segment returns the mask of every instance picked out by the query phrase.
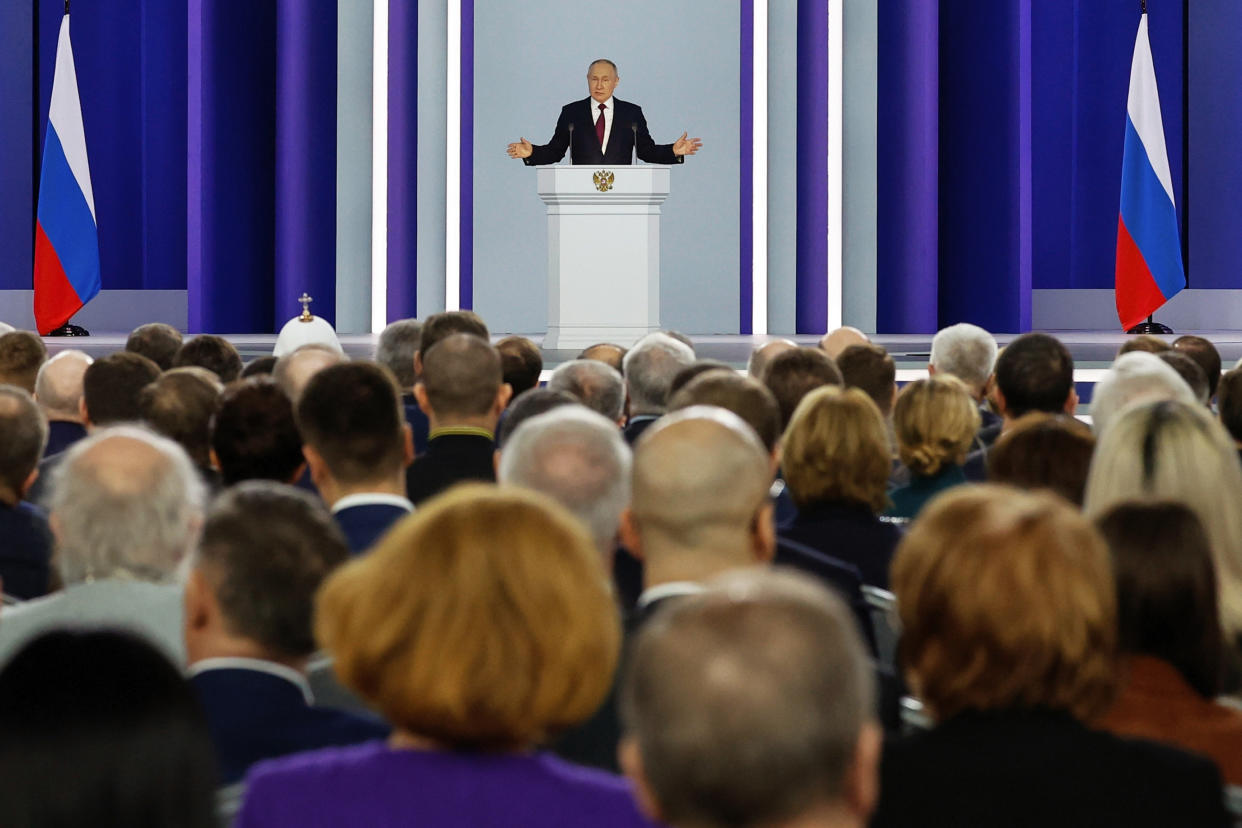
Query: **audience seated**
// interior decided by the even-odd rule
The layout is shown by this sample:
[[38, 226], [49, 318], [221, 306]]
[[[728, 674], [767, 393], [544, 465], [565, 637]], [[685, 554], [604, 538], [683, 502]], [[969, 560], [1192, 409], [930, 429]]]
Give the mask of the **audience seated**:
[[947, 489], [968, 482], [962, 466], [979, 429], [980, 419], [978, 407], [961, 381], [951, 376], [939, 376], [913, 381], [903, 388], [896, 402], [893, 420], [900, 461], [910, 472], [909, 482], [890, 492], [892, 505], [887, 514], [895, 517], [914, 518], [926, 503]]
[[1120, 356], [1095, 386], [1091, 404], [1092, 427], [1096, 434], [1102, 437], [1116, 417], [1127, 407], [1133, 404], [1158, 400], [1175, 400], [1191, 404], [1197, 402], [1189, 386], [1172, 367], [1153, 354], [1141, 351], [1133, 351]]
[[349, 361], [343, 352], [321, 344], [307, 344], [284, 356], [279, 357], [272, 371], [272, 377], [278, 386], [295, 405], [308, 381], [318, 372], [327, 367]]
[[35, 384], [35, 399], [49, 423], [48, 443], [44, 451], [44, 457], [60, 453], [87, 434], [83, 421], [82, 403], [84, 374], [93, 359], [81, 351], [72, 349], [59, 352], [40, 367]]
[[173, 326], [163, 323], [147, 323], [136, 328], [129, 334], [124, 350], [145, 356], [157, 364], [163, 372], [171, 368], [176, 355], [183, 343], [182, 333]]
[[346, 538], [350, 552], [356, 555], [365, 552], [396, 522], [408, 514], [414, 508], [406, 496], [406, 468], [413, 459], [411, 432], [400, 405], [398, 391], [389, 373], [374, 363], [356, 362], [328, 367], [311, 378], [298, 403], [296, 415], [311, 479]]
[[139, 403], [143, 421], [153, 430], [177, 442], [185, 451], [195, 465], [209, 491], [215, 491], [220, 486], [220, 477], [211, 460], [211, 422], [223, 387], [214, 373], [197, 367], [180, 367], [169, 370], [141, 391]]
[[857, 568], [865, 583], [885, 589], [889, 586], [889, 566], [902, 533], [895, 525], [880, 520], [878, 516], [888, 507], [887, 484], [891, 465], [886, 425], [873, 400], [860, 389], [843, 390], [832, 386], [811, 391], [797, 408], [787, 430], [782, 453], [784, 476], [798, 509], [794, 521], [777, 528], [780, 536], [810, 547]]
[[[546, 386], [548, 390], [567, 392], [587, 407], [621, 426], [625, 421], [625, 385], [621, 374], [604, 363], [596, 360], [576, 359], [562, 364], [554, 370]], [[514, 406], [510, 406], [510, 417]]]
[[880, 828], [912, 825], [1113, 826], [1227, 825], [1219, 772], [1209, 760], [1154, 743], [1126, 740], [1090, 729], [1084, 724], [1106, 708], [1115, 692], [1117, 623], [1115, 590], [1105, 544], [1086, 520], [1060, 498], [994, 486], [970, 486], [951, 492], [933, 502], [904, 538], [894, 563], [893, 578], [903, 634], [901, 650], [909, 684], [918, 690], [936, 726], [886, 745], [882, 762], [879, 806], [871, 824]]
[[49, 828], [58, 826], [215, 828], [215, 777], [211, 745], [202, 714], [185, 680], [167, 659], [142, 640], [115, 631], [60, 631], [49, 632], [24, 647], [0, 673], [0, 814], [0, 825]]
[[277, 357], [270, 355], [257, 357], [253, 359], [244, 366], [240, 375], [241, 380], [257, 376], [271, 376], [278, 361]]
[[215, 502], [207, 518], [186, 585], [184, 631], [190, 681], [204, 709], [219, 765], [221, 785], [235, 784], [256, 761], [322, 747], [353, 744], [387, 736], [390, 729], [379, 721], [314, 706], [305, 672], [316, 645], [311, 631], [314, 594], [325, 577], [349, 557], [345, 540], [321, 505], [299, 490], [278, 483], [254, 481], [234, 487]]
[[238, 378], [242, 370], [242, 360], [238, 351], [229, 341], [219, 336], [201, 333], [182, 345], [173, 360], [173, 367], [194, 366], [202, 367], [214, 372], [222, 383], [228, 383]]
[[896, 367], [893, 359], [883, 347], [871, 344], [857, 344], [845, 348], [836, 358], [836, 365], [842, 376], [844, 387], [860, 389], [870, 397], [886, 421], [890, 419], [898, 391], [896, 380]]
[[552, 390], [547, 387], [531, 389], [515, 398], [507, 408], [503, 420], [499, 422], [496, 438], [496, 450], [502, 449], [519, 426], [528, 419], [566, 405], [580, 406], [582, 402], [568, 392]]
[[772, 393], [777, 401], [781, 416], [781, 430], [786, 429], [794, 411], [805, 395], [812, 390], [827, 385], [842, 386], [843, 382], [841, 374], [832, 359], [819, 350], [811, 348], [799, 348], [779, 353], [770, 360], [761, 380]]
[[517, 336], [509, 336], [500, 340], [495, 346], [501, 357], [502, 363], [502, 375], [505, 383], [510, 384], [514, 397], [538, 385], [543, 366], [542, 356], [538, 346], [528, 338]]
[[1183, 335], [1175, 339], [1172, 344], [1173, 350], [1194, 359], [1203, 371], [1208, 381], [1209, 389], [1209, 400], [1215, 399], [1222, 371], [1222, 363], [1220, 353], [1210, 340], [1196, 335]]
[[865, 344], [870, 341], [868, 336], [856, 327], [848, 326], [843, 326], [827, 333], [819, 340], [818, 347], [833, 360], [850, 345]]
[[[1074, 414], [1079, 402], [1073, 379], [1074, 364], [1068, 349], [1055, 337], [1042, 333], [1027, 333], [1017, 337], [999, 353], [996, 359], [994, 397], [1005, 428], [1016, 419], [1032, 411]], [[1094, 399], [1098, 400], [1098, 385]]]
[[1207, 378], [1199, 364], [1189, 356], [1172, 349], [1156, 354], [1159, 358], [1175, 370], [1188, 385], [1197, 401], [1203, 405], [1209, 405], [1211, 394]]
[[13, 331], [0, 335], [0, 384], [7, 384], [20, 387], [33, 395], [39, 369], [48, 359], [47, 351], [40, 336], [28, 331]]
[[212, 422], [211, 437], [211, 456], [213, 464], [219, 470], [223, 486], [230, 486], [245, 480], [257, 479], [291, 483], [302, 477], [305, 465], [302, 449], [302, 438], [297, 426], [290, 397], [267, 377], [257, 377], [234, 383], [224, 390]]
[[995, 381], [994, 368], [997, 360], [998, 348], [994, 337], [985, 329], [969, 323], [959, 323], [942, 329], [933, 337], [928, 368], [929, 375], [946, 374], [954, 376], [963, 382], [979, 407], [981, 418], [979, 440], [983, 446], [991, 446], [998, 436], [1001, 429], [1002, 418], [990, 410], [985, 401]]
[[1009, 430], [996, 443], [988, 457], [988, 480], [1028, 490], [1048, 490], [1054, 492], [1080, 508], [1083, 504], [1086, 484], [1096, 441], [1089, 428], [1070, 415], [1031, 412], [1015, 420]]
[[747, 363], [747, 375], [761, 382], [768, 364], [775, 356], [786, 351], [798, 348], [796, 343], [788, 339], [777, 339], [756, 347], [752, 351]]
[[426, 449], [429, 427], [426, 417], [419, 409], [413, 395], [413, 387], [417, 380], [414, 365], [414, 356], [420, 347], [422, 324], [418, 319], [408, 318], [389, 323], [380, 334], [375, 353], [375, 361], [392, 372], [400, 388], [404, 416], [411, 429], [415, 453], [420, 454]]
[[[1232, 648], [1242, 645], [1242, 517], [1237, 501], [1242, 490], [1242, 467], [1226, 432], [1204, 409], [1193, 402], [1165, 401], [1135, 405], [1121, 413], [1099, 439], [1088, 479], [1084, 507], [1087, 516], [1096, 518], [1118, 503], [1143, 497], [1169, 499], [1186, 504], [1200, 520], [1211, 544], [1216, 573], [1221, 623]], [[1140, 355], [1156, 360], [1154, 355], [1130, 354], [1122, 359]]]
[[679, 370], [695, 362], [695, 354], [689, 346], [663, 333], [651, 333], [639, 340], [626, 354], [623, 365], [623, 374], [629, 402], [629, 419], [625, 429], [625, 438], [632, 445], [666, 410], [671, 382]]
[[[430, 437], [427, 451], [409, 466], [406, 476], [407, 495], [416, 506], [463, 480], [494, 481], [494, 435], [498, 419], [510, 400], [511, 389], [503, 382], [500, 355], [486, 340], [472, 334], [458, 333], [439, 341], [424, 353], [420, 350], [420, 379], [415, 388], [415, 396], [430, 422]], [[423, 343], [426, 347], [428, 329], [435, 317], [430, 317], [424, 328]]]
[[[422, 361], [425, 355], [435, 344], [453, 334], [460, 333], [472, 334], [490, 342], [490, 333], [482, 318], [471, 311], [458, 310], [432, 314], [420, 329], [419, 340], [414, 353], [414, 377], [416, 381], [422, 374]], [[410, 396], [404, 400], [407, 420], [413, 429], [415, 454], [419, 456], [426, 452], [429, 438], [430, 426], [426, 413], [420, 408], [413, 394], [414, 383], [410, 383]]]
[[[204, 488], [189, 458], [177, 443], [134, 426], [121, 425], [98, 430], [69, 449], [57, 470], [51, 493], [50, 522], [58, 547], [57, 561], [65, 590], [4, 610], [0, 628], [0, 663], [6, 662], [21, 645], [48, 629], [65, 626], [89, 628], [110, 627], [132, 630], [156, 644], [179, 665], [184, 662], [181, 589], [173, 582], [178, 568], [189, 550], [203, 516]], [[120, 354], [148, 361], [134, 354]]]
[[880, 734], [874, 720], [870, 672], [859, 637], [842, 602], [818, 585], [792, 575], [750, 572], [726, 576], [701, 594], [682, 602], [647, 626], [635, 642], [624, 681], [623, 712], [627, 734], [621, 748], [623, 762], [646, 814], [675, 828], [731, 828], [737, 826], [846, 828], [865, 825], [876, 800]]
[[[502, 825], [512, 828], [619, 828], [649, 824], [638, 813], [628, 785], [610, 775], [569, 765], [531, 748], [590, 715], [608, 690], [618, 653], [619, 627], [597, 551], [580, 525], [560, 507], [535, 493], [477, 485], [463, 486], [434, 501], [397, 526], [369, 555], [352, 560], [327, 579], [317, 601], [316, 633], [335, 658], [335, 668], [344, 683], [377, 707], [395, 728], [391, 740], [262, 762], [251, 772], [239, 828], [309, 824], [324, 826], [387, 825], [471, 826]], [[438, 346], [428, 354], [429, 370]]]
[[1171, 350], [1172, 346], [1164, 340], [1156, 336], [1148, 334], [1135, 335], [1123, 342], [1118, 351], [1117, 356], [1133, 352], [1144, 352], [1157, 354]]
[[1238, 448], [1240, 458], [1242, 458], [1242, 369], [1235, 368], [1222, 375], [1218, 389], [1218, 413], [1220, 422], [1227, 430], [1234, 443]]
[[48, 430], [37, 406], [25, 391], [15, 386], [0, 385], [0, 539], [0, 589], [9, 597], [27, 600], [45, 595], [51, 587], [52, 536], [46, 516], [41, 509], [23, 500], [35, 477]]
[[1110, 548], [1117, 588], [1120, 644], [1124, 665], [1121, 693], [1098, 725], [1119, 734], [1161, 741], [1213, 758], [1228, 785], [1242, 785], [1242, 713], [1212, 701], [1221, 692], [1224, 651], [1217, 607], [1217, 589], [1210, 544], [1199, 520], [1187, 506], [1170, 501], [1120, 503], [1100, 516], [1096, 523]]
[[601, 362], [607, 364], [619, 373], [623, 371], [623, 361], [628, 349], [611, 343], [600, 343], [583, 349], [576, 358]]

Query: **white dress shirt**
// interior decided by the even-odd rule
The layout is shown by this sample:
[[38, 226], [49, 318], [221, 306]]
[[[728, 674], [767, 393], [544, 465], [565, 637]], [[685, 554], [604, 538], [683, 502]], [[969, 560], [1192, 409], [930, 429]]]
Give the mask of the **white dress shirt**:
[[[604, 138], [601, 147], [601, 152], [606, 152], [609, 141], [614, 119], [614, 99], [611, 97], [602, 103], [604, 107]], [[599, 107], [600, 103], [591, 98], [591, 121], [593, 126], [597, 122], [600, 112]]]

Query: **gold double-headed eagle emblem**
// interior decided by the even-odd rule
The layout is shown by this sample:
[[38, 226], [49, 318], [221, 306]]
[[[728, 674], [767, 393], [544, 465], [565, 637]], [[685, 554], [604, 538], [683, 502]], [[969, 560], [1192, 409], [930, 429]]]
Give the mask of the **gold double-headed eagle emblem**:
[[598, 191], [602, 192], [606, 192], [612, 189], [615, 177], [613, 172], [601, 170], [593, 173], [593, 182]]

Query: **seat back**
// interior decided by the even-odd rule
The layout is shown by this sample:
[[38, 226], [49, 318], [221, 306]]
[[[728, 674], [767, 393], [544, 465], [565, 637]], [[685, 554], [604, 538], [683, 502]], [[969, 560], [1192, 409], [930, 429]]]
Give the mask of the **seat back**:
[[869, 609], [875, 638], [877, 656], [881, 664], [897, 673], [896, 652], [899, 635], [899, 623], [897, 617], [895, 596], [890, 591], [864, 584], [860, 588]]

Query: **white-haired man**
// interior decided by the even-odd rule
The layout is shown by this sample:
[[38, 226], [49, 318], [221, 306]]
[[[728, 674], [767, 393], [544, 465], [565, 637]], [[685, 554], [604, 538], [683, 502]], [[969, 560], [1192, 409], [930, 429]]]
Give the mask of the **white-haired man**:
[[1095, 386], [1091, 404], [1092, 426], [1097, 435], [1102, 435], [1122, 410], [1135, 403], [1173, 400], [1192, 405], [1199, 404], [1188, 383], [1167, 363], [1154, 354], [1143, 351], [1131, 351], [1118, 357], [1110, 368]]
[[695, 354], [690, 347], [665, 333], [652, 333], [642, 338], [627, 353], [623, 362], [623, 373], [630, 402], [630, 417], [625, 429], [625, 439], [633, 446], [643, 432], [665, 412], [672, 380], [680, 370], [694, 362]]

